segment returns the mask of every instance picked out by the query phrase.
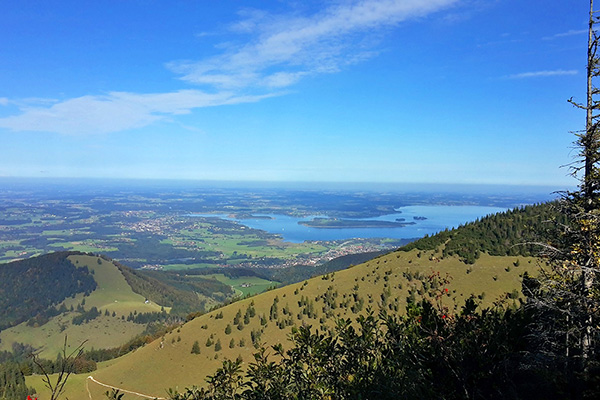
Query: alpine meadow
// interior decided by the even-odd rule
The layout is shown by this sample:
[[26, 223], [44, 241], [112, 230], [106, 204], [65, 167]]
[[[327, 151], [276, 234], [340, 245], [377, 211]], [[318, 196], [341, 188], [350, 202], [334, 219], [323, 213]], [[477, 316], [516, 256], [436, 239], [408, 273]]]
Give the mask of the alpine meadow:
[[576, 2], [447, 0], [161, 1], [26, 1], [0, 4], [0, 26], [6, 39], [0, 42], [0, 139], [4, 150], [0, 159], [0, 400], [108, 400], [592, 399], [600, 398], [600, 16], [593, 0]]

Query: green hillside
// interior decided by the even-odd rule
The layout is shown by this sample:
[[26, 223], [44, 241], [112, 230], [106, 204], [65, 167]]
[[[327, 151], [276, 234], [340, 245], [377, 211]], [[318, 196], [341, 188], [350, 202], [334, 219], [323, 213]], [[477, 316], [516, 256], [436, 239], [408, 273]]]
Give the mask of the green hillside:
[[147, 331], [149, 322], [182, 321], [188, 313], [202, 311], [231, 297], [236, 293], [231, 286], [216, 279], [187, 279], [176, 274], [134, 270], [109, 259], [78, 252], [60, 252], [0, 265], [0, 329], [0, 350], [10, 350], [13, 343], [24, 343], [42, 351], [42, 356], [54, 358], [67, 335], [73, 343], [88, 340], [96, 348], [111, 348], [122, 345], [133, 337]]
[[[417, 298], [429, 296], [429, 276], [440, 271], [442, 277], [450, 276], [442, 302], [453, 311], [473, 293], [480, 298], [483, 306], [488, 306], [507, 293], [516, 299], [519, 295], [520, 275], [526, 271], [533, 272], [538, 268], [533, 258], [482, 255], [473, 265], [467, 265], [454, 256], [441, 259], [441, 252], [412, 250], [394, 252], [354, 267], [267, 292], [249, 299], [243, 300], [198, 317], [155, 341], [106, 365], [101, 365], [92, 375], [97, 381], [125, 389], [155, 396], [163, 396], [165, 388], [182, 388], [195, 384], [200, 384], [219, 367], [224, 359], [242, 358], [246, 366], [259, 343], [289, 345], [287, 339], [293, 327], [308, 324], [320, 330], [332, 331], [338, 318], [356, 318], [370, 309], [384, 308], [393, 312], [403, 312], [407, 297], [413, 296]], [[99, 396], [105, 388], [87, 380], [92, 395]], [[73, 383], [71, 397], [76, 398], [81, 395], [83, 387]], [[198, 342], [200, 354], [192, 354], [194, 342]], [[28, 384], [35, 384], [35, 379], [29, 379]]]

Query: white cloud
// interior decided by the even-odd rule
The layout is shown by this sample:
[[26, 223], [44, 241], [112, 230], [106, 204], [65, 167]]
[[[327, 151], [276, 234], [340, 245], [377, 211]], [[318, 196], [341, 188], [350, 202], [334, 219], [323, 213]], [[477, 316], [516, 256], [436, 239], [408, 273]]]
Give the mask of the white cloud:
[[295, 83], [301, 79], [306, 73], [300, 72], [295, 73], [289, 72], [277, 72], [265, 77], [262, 83], [265, 86], [272, 88], [277, 88], [289, 86]]
[[545, 37], [542, 39], [546, 40], [550, 40], [558, 38], [571, 36], [589, 33], [587, 29], [583, 29], [581, 30], [570, 30], [566, 32], [559, 33], [551, 36]]
[[0, 97], [0, 105], [8, 105], [9, 103], [9, 99], [7, 98]]
[[529, 78], [548, 77], [555, 76], [574, 75], [579, 72], [576, 70], [545, 70], [543, 71], [527, 72], [515, 74], [507, 76], [508, 79], [524, 79]]
[[302, 77], [315, 74], [336, 72], [346, 65], [372, 56], [377, 53], [371, 49], [364, 49], [357, 45], [365, 37], [380, 29], [390, 27], [410, 19], [422, 17], [453, 5], [457, 0], [355, 0], [342, 2], [309, 16], [290, 16], [272, 15], [256, 11], [245, 11], [242, 20], [231, 26], [235, 32], [255, 35], [245, 44], [235, 46], [228, 44], [222, 54], [197, 61], [170, 62], [169, 67], [175, 72], [182, 75], [181, 79], [195, 84], [208, 85], [223, 89], [284, 87], [294, 84]]
[[[20, 110], [21, 114], [0, 118], [0, 128], [16, 131], [36, 131], [75, 135], [107, 133], [140, 128], [176, 115], [189, 113], [196, 108], [251, 102], [282, 94], [280, 90], [296, 83], [306, 76], [336, 72], [346, 66], [360, 62], [377, 54], [377, 50], [370, 38], [383, 29], [392, 27], [406, 20], [423, 17], [451, 6], [459, 0], [337, 0], [334, 5], [308, 16], [275, 15], [260, 11], [244, 11], [239, 21], [230, 27], [238, 34], [250, 35], [246, 42], [236, 45], [225, 43], [216, 48], [220, 54], [196, 61], [172, 62], [166, 65], [185, 81], [211, 88], [208, 92], [197, 90], [181, 90], [176, 92], [144, 94], [121, 92], [111, 92], [105, 95], [88, 95], [61, 101], [53, 99], [23, 99], [19, 100], [0, 98], [0, 105], [15, 104]], [[198, 37], [209, 35], [201, 32]]]
[[116, 132], [124, 130], [139, 128], [174, 115], [186, 114], [197, 108], [259, 101], [266, 96], [239, 96], [226, 92], [211, 94], [196, 90], [182, 90], [176, 92], [152, 94], [141, 94], [122, 92], [112, 92], [103, 96], [85, 96], [56, 103], [49, 107], [29, 106], [24, 106], [20, 115], [0, 118], [0, 128], [5, 128], [16, 131], [31, 131], [54, 132], [62, 134], [79, 135]]

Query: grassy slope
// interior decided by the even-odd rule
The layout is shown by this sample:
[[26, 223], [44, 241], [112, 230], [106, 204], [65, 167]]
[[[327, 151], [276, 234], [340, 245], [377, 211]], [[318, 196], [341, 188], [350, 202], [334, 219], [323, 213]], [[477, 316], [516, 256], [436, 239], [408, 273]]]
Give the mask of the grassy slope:
[[[71, 256], [70, 259], [75, 263], [79, 261], [78, 265], [86, 265], [94, 271], [94, 277], [99, 286], [86, 300], [85, 309], [94, 306], [103, 310], [108, 309], [110, 312], [115, 311], [119, 316], [124, 314], [128, 315], [130, 311], [145, 312], [160, 311], [160, 305], [151, 303], [147, 305], [143, 296], [133, 292], [121, 273], [112, 263], [93, 256]], [[71, 300], [75, 305], [79, 302], [77, 298]]]
[[[150, 303], [146, 305], [144, 297], [133, 292], [118, 269], [111, 263], [100, 259], [102, 264], [98, 264], [99, 258], [91, 256], [80, 255], [68, 257], [78, 267], [86, 266], [94, 272], [94, 278], [99, 286], [85, 300], [84, 308], [88, 310], [94, 306], [103, 311], [108, 310], [111, 316], [102, 316], [86, 324], [78, 325], [73, 325], [70, 320], [79, 313], [68, 313], [54, 317], [46, 324], [40, 327], [33, 328], [22, 324], [0, 332], [0, 350], [10, 349], [13, 342], [20, 342], [29, 344], [42, 350], [41, 357], [55, 358], [64, 343], [64, 336], [67, 335], [70, 343], [75, 345], [85, 340], [90, 341], [86, 347], [105, 348], [118, 346], [144, 330], [144, 326], [120, 319], [122, 315], [128, 316], [130, 312], [143, 312], [160, 311], [160, 305]], [[67, 298], [64, 302], [68, 309], [72, 304], [75, 308], [83, 299], [83, 294], [79, 294], [74, 298]], [[114, 310], [116, 317], [111, 317]]]
[[[323, 299], [314, 302], [319, 315], [313, 320], [304, 315], [301, 322], [297, 316], [301, 309], [297, 303], [303, 295], [313, 300], [324, 293], [330, 285], [338, 293], [337, 304], [350, 298], [355, 286], [359, 286], [357, 294], [365, 300], [365, 308], [370, 305], [376, 312], [385, 284], [391, 291], [391, 299], [402, 312], [410, 287], [421, 288], [421, 283], [416, 280], [409, 281], [402, 273], [407, 271], [418, 272], [427, 275], [436, 270], [452, 276], [448, 296], [442, 300], [452, 308], [455, 303], [460, 303], [472, 293], [480, 294], [484, 291], [483, 305], [488, 306], [505, 293], [521, 287], [519, 275], [526, 271], [536, 271], [536, 262], [529, 258], [519, 257], [520, 262], [518, 268], [513, 264], [518, 258], [483, 255], [474, 265], [466, 265], [453, 256], [438, 261], [430, 257], [441, 253], [424, 252], [418, 257], [418, 250], [407, 252], [394, 252], [349, 269], [337, 272], [326, 279], [319, 277], [275, 290], [233, 304], [197, 318], [158, 340], [116, 360], [92, 373], [99, 381], [123, 388], [157, 396], [164, 396], [166, 387], [182, 389], [193, 384], [202, 385], [206, 376], [213, 373], [221, 364], [223, 359], [241, 356], [246, 364], [251, 361], [254, 350], [251, 340], [251, 330], [262, 330], [262, 342], [267, 344], [286, 343], [291, 327], [280, 329], [273, 320], [261, 328], [259, 317], [264, 314], [267, 318], [275, 297], [279, 298], [279, 319], [283, 317], [282, 309], [287, 304], [294, 316], [295, 325], [303, 322], [320, 329], [331, 327], [338, 317], [356, 318], [358, 314], [354, 314], [350, 309], [352, 302], [346, 307], [335, 308], [333, 317], [326, 320], [324, 327], [319, 320], [323, 315]], [[253, 301], [257, 314], [240, 332], [232, 322], [237, 311], [244, 312]], [[70, 398], [88, 398], [83, 379], [71, 386]], [[94, 398], [100, 398], [106, 389], [92, 383], [88, 385]], [[214, 341], [221, 339], [222, 351], [215, 351], [214, 346], [206, 347], [206, 340], [212, 335]], [[195, 356], [190, 351], [195, 340], [200, 343], [201, 354]], [[225, 334], [226, 324], [232, 324], [232, 334]], [[236, 347], [230, 350], [229, 343], [233, 337]], [[223, 312], [223, 319], [214, 318], [219, 312]], [[240, 347], [240, 339], [245, 340], [245, 346]], [[35, 384], [35, 380], [28, 379], [28, 384]]]

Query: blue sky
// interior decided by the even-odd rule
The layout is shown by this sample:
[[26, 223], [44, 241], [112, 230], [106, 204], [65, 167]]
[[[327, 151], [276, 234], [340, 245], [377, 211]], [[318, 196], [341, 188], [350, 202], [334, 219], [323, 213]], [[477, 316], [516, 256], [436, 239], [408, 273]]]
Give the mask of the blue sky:
[[38, 1], [23, 0], [0, 2], [0, 142], [3, 150], [0, 159], [0, 177], [79, 177], [226, 180], [465, 183], [567, 185], [575, 183], [563, 166], [573, 160], [572, 132], [583, 127], [585, 115], [566, 102], [570, 97], [583, 102], [585, 95], [587, 5], [585, 1], [497, 0], [277, 0], [200, 0]]

